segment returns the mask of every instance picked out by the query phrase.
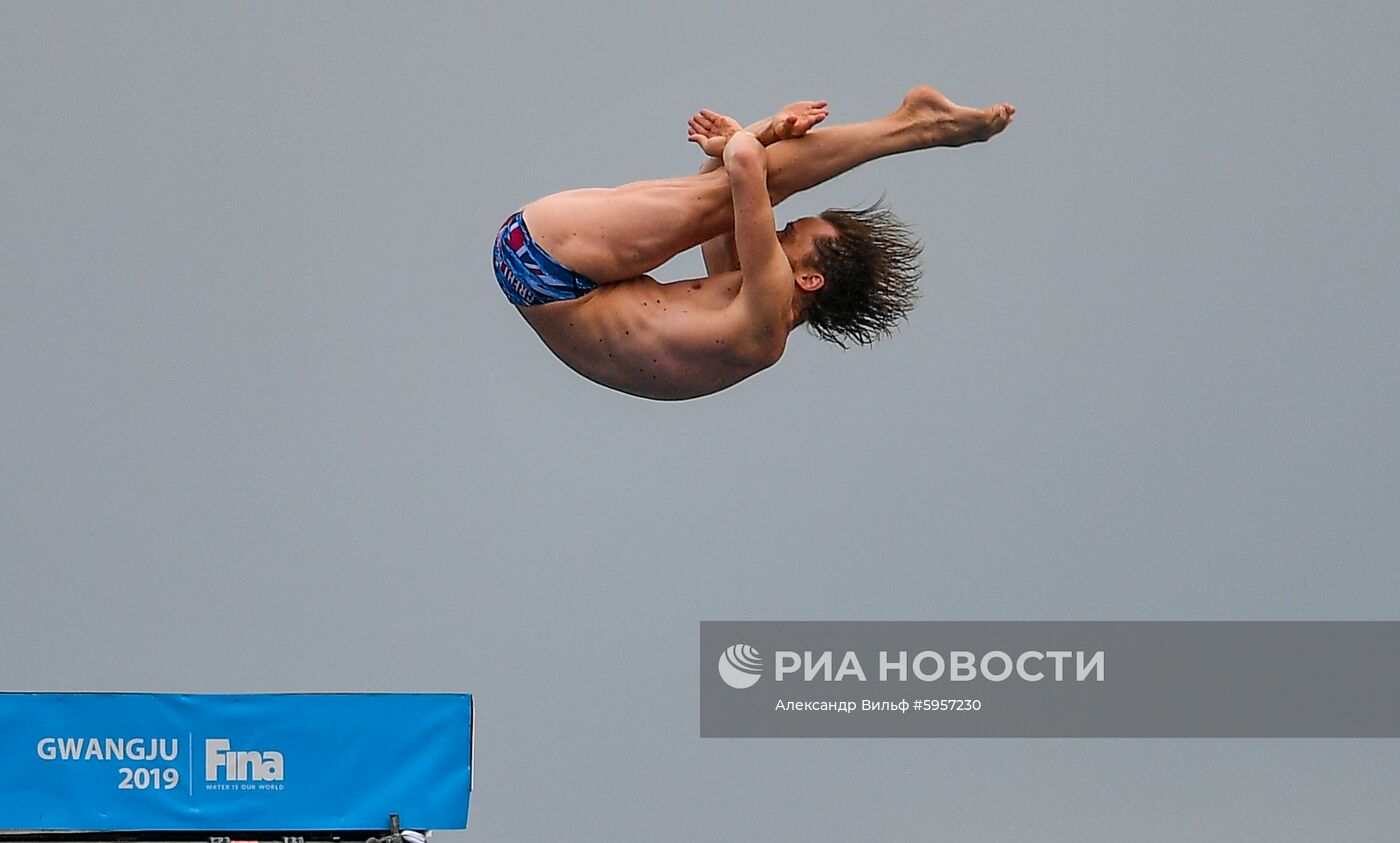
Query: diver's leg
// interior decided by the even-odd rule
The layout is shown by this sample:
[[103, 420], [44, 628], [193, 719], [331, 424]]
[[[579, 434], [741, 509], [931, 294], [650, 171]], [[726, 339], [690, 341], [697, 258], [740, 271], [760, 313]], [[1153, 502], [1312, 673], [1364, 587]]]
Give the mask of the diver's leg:
[[987, 140], [1007, 128], [1016, 110], [1009, 103], [980, 109], [958, 106], [930, 87], [922, 86], [910, 91], [896, 110], [886, 117], [864, 123], [815, 128], [802, 137], [777, 143], [768, 149], [768, 177], [769, 191], [774, 205], [798, 192], [808, 189], [871, 160], [899, 153], [939, 147], [956, 147]]
[[[680, 253], [732, 228], [732, 201], [727, 176], [722, 168], [684, 178], [637, 182], [616, 188], [575, 190], [549, 196], [525, 206], [526, 224], [536, 242], [562, 264], [597, 283], [619, 282], [648, 272]], [[1014, 110], [1005, 105], [980, 110], [957, 107], [930, 88], [917, 88], [890, 115], [866, 122], [813, 129], [801, 138], [779, 141], [768, 149], [770, 195], [775, 204], [797, 192], [822, 183], [865, 162], [893, 154], [939, 146], [957, 146], [986, 139], [1005, 128]]]
[[679, 253], [707, 239], [703, 232], [723, 227], [729, 195], [727, 177], [722, 170], [694, 177], [636, 182], [614, 188], [586, 188], [554, 194], [527, 204], [523, 209], [526, 225], [533, 240], [558, 262], [598, 284], [628, 280], [651, 271]]

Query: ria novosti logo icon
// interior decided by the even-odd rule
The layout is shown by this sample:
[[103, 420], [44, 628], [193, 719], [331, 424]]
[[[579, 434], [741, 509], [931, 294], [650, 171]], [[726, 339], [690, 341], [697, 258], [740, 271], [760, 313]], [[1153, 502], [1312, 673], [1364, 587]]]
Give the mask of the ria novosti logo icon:
[[755, 684], [761, 676], [763, 665], [762, 657], [758, 650], [748, 644], [735, 644], [727, 648], [720, 657], [718, 663], [718, 673], [725, 683], [736, 689], [746, 689]]

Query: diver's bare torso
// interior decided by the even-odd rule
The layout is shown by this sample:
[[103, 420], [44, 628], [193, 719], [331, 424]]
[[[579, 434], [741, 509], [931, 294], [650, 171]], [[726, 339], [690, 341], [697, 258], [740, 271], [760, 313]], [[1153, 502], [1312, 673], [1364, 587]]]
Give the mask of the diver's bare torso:
[[662, 284], [647, 276], [601, 286], [578, 299], [522, 308], [520, 312], [557, 357], [576, 372], [599, 384], [634, 395], [657, 400], [683, 400], [717, 392], [777, 362], [785, 347], [786, 332], [774, 331], [770, 337], [756, 339], [743, 329], [743, 321], [731, 308], [742, 284], [742, 271], [733, 271], [702, 278]]

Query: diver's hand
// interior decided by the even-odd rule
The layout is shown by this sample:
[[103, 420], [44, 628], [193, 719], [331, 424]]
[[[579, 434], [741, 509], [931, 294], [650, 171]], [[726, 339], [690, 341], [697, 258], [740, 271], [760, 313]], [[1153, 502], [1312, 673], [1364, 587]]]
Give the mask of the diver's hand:
[[702, 108], [689, 122], [689, 132], [688, 140], [697, 144], [708, 156], [720, 158], [731, 137], [743, 129], [733, 118]]
[[802, 137], [813, 127], [824, 120], [829, 114], [826, 101], [798, 101], [785, 106], [774, 115], [771, 122], [772, 132], [775, 140], [786, 140]]

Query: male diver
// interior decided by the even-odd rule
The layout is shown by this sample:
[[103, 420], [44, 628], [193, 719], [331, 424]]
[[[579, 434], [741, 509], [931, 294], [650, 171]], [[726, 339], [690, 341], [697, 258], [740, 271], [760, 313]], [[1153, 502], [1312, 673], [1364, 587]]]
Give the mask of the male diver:
[[[870, 160], [897, 153], [985, 141], [1008, 127], [1016, 110], [1009, 103], [976, 110], [957, 105], [930, 87], [917, 87], [887, 116], [862, 123], [813, 128], [829, 114], [825, 101], [800, 101], [745, 129], [732, 119], [704, 109], [689, 121], [689, 136], [709, 157], [696, 176], [637, 182], [619, 187], [571, 190], [533, 201], [506, 221], [496, 238], [492, 261], [502, 290], [547, 345], [567, 365], [591, 381], [634, 395], [657, 400], [683, 400], [717, 392], [774, 364], [783, 355], [789, 334], [798, 325], [831, 342], [866, 344], [889, 334], [915, 303], [921, 246], [906, 227], [880, 204], [861, 210], [833, 210], [794, 221], [775, 232], [773, 205]], [[645, 274], [695, 245], [701, 245], [707, 277], [663, 284]]]

